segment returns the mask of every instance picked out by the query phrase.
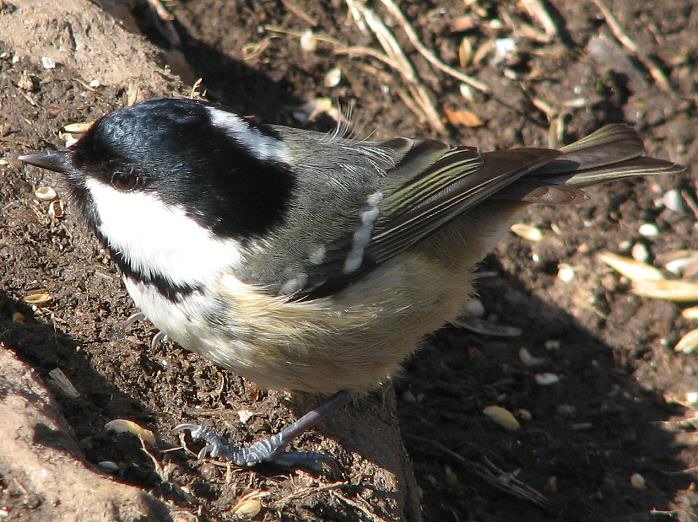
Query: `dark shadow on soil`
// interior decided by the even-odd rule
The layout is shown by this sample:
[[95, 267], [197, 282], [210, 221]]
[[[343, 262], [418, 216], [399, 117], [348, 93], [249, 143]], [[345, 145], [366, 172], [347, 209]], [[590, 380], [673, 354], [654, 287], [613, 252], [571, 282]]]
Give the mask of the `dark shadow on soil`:
[[[416, 401], [399, 401], [399, 411], [406, 445], [415, 462], [417, 480], [424, 493], [425, 520], [511, 520], [511, 513], [520, 513], [518, 520], [564, 520], [568, 521], [645, 520], [652, 510], [669, 510], [675, 494], [689, 487], [694, 477], [680, 471], [688, 466], [677, 457], [681, 447], [671, 432], [662, 428], [662, 423], [679, 410], [654, 392], [641, 388], [633, 376], [632, 368], [615, 363], [613, 351], [562, 310], [527, 294], [517, 279], [506, 276], [481, 280], [479, 290], [488, 312], [495, 314], [501, 322], [520, 327], [524, 333], [517, 339], [488, 338], [446, 327], [437, 333], [407, 366], [407, 374], [398, 384], [398, 396], [416, 397]], [[548, 497], [553, 503], [549, 514], [526, 501], [507, 495], [485, 483], [466, 466], [419, 438], [435, 441], [477, 464], [485, 458]], [[533, 418], [521, 421], [521, 430], [509, 433], [482, 415], [484, 406], [499, 405], [514, 413], [526, 409]], [[517, 354], [522, 347], [548, 362], [538, 367], [526, 367]], [[548, 386], [537, 385], [533, 374], [550, 371], [560, 377], [560, 383]], [[646, 490], [635, 489], [629, 480], [633, 473], [641, 473], [648, 485]], [[490, 257], [486, 269], [504, 272], [500, 264]], [[674, 516], [659, 516], [652, 520], [675, 520]], [[455, 475], [444, 471], [447, 466]]]

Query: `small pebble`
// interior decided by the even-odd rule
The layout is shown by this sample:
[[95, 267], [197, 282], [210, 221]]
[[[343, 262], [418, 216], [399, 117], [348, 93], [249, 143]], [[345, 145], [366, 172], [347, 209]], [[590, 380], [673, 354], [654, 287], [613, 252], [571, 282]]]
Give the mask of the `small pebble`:
[[687, 392], [686, 395], [686, 399], [687, 403], [691, 405], [695, 405], [698, 401], [698, 392]]
[[301, 47], [303, 51], [310, 52], [314, 52], [317, 47], [317, 39], [312, 30], [307, 30], [301, 35], [300, 42]]
[[554, 351], [559, 349], [561, 345], [560, 341], [555, 339], [550, 339], [545, 341], [544, 346], [546, 350], [550, 351]]
[[522, 420], [527, 422], [532, 420], [532, 416], [531, 412], [525, 409], [518, 409], [516, 412], [516, 416]]
[[45, 56], [41, 56], [41, 63], [44, 68], [48, 70], [53, 69], [56, 67], [56, 62], [54, 58]]
[[548, 372], [540, 373], [534, 376], [536, 383], [541, 386], [550, 386], [558, 383], [560, 379], [557, 374]]
[[574, 268], [570, 265], [565, 263], [559, 264], [557, 277], [564, 283], [569, 283], [574, 280], [576, 274]]
[[651, 238], [658, 236], [659, 232], [658, 228], [656, 225], [649, 223], [643, 223], [639, 228], [639, 232], [642, 236], [646, 237]]
[[649, 251], [644, 243], [635, 243], [632, 248], [631, 253], [632, 257], [637, 261], [642, 262], [646, 262], [649, 258]]
[[342, 75], [340, 67], [334, 67], [327, 72], [324, 78], [324, 85], [329, 88], [337, 86], [341, 81]]
[[631, 485], [635, 488], [641, 490], [645, 490], [646, 488], [646, 483], [644, 478], [641, 474], [637, 473], [635, 473], [631, 475], [630, 480]]

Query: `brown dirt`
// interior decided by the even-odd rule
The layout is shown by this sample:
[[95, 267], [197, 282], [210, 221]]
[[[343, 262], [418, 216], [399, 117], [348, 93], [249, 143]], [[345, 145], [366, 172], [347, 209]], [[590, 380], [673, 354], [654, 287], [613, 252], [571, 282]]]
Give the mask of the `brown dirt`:
[[[425, 520], [537, 521], [542, 520], [696, 520], [698, 456], [695, 419], [697, 406], [686, 404], [685, 393], [698, 391], [696, 355], [676, 354], [671, 347], [691, 327], [675, 305], [633, 296], [627, 284], [597, 261], [600, 250], [628, 253], [632, 244], [645, 243], [651, 257], [681, 248], [698, 248], [694, 212], [675, 213], [654, 202], [675, 186], [695, 200], [694, 177], [626, 182], [591, 190], [591, 200], [576, 208], [532, 208], [521, 220], [543, 229], [546, 238], [535, 244], [511, 235], [484, 264], [479, 290], [490, 321], [522, 327], [524, 335], [513, 339], [486, 337], [447, 327], [432, 335], [396, 381], [401, 430], [420, 490], [390, 491], [384, 469], [397, 471], [401, 462], [384, 462], [386, 455], [399, 455], [401, 441], [390, 439], [392, 418], [356, 434], [352, 426], [360, 407], [324, 427], [301, 438], [299, 448], [321, 448], [337, 458], [350, 484], [323, 491], [311, 489], [332, 479], [270, 468], [231, 471], [172, 452], [156, 455], [166, 472], [166, 481], [131, 438], [103, 433], [104, 422], [120, 416], [152, 428], [167, 444], [176, 444], [168, 430], [183, 419], [207, 422], [248, 441], [269, 433], [292, 418], [281, 395], [257, 392], [251, 384], [169, 344], [150, 350], [148, 324], [124, 331], [123, 321], [134, 310], [108, 259], [67, 208], [67, 219], [49, 220], [45, 204], [32, 199], [32, 187], [57, 181], [43, 172], [11, 164], [0, 168], [0, 336], [43, 374], [62, 367], [82, 394], [79, 399], [58, 398], [89, 462], [109, 460], [121, 465], [117, 477], [210, 520], [229, 518], [236, 500], [252, 489], [268, 490], [260, 520], [371, 520], [399, 518], [400, 502], [421, 503]], [[696, 103], [698, 99], [698, 8], [689, 0], [670, 0], [658, 5], [613, 1], [608, 4], [626, 30], [670, 77], [674, 92], [663, 92], [643, 64], [618, 45], [592, 2], [554, 2], [564, 44], [536, 43], [518, 33], [527, 15], [513, 2], [400, 3], [424, 42], [448, 63], [458, 64], [457, 49], [465, 34], [477, 49], [494, 38], [516, 37], [519, 55], [497, 65], [489, 57], [466, 70], [490, 84], [495, 95], [463, 99], [457, 81], [433, 69], [413, 50], [397, 25], [394, 29], [441, 113], [444, 107], [474, 111], [485, 123], [477, 128], [450, 126], [442, 136], [413, 116], [397, 93], [399, 77], [371, 59], [336, 56], [325, 43], [314, 53], [303, 52], [296, 36], [279, 36], [254, 58], [243, 60], [243, 46], [266, 40], [270, 24], [300, 33], [310, 28], [353, 45], [379, 47], [370, 35], [357, 30], [341, 1], [222, 2], [193, 0], [173, 3], [183, 53], [212, 98], [268, 122], [297, 124], [292, 113], [302, 101], [325, 95], [353, 105], [353, 119], [378, 138], [399, 134], [429, 136], [490, 148], [549, 144], [550, 125], [536, 98], [565, 113], [563, 139], [566, 143], [608, 122], [626, 120], [642, 130], [649, 152], [689, 165], [698, 155]], [[46, 71], [35, 60], [11, 58], [24, 52], [4, 38], [0, 68], [3, 158], [61, 143], [56, 132], [64, 122], [90, 120], [123, 104], [125, 82], [114, 80], [95, 90], [84, 89], [68, 66]], [[550, 501], [545, 510], [484, 478], [488, 462], [545, 495]], [[506, 432], [483, 416], [482, 408], [494, 404], [531, 413], [518, 432]], [[55, 296], [45, 311], [32, 311], [21, 299], [38, 287]], [[547, 362], [538, 370], [523, 365], [517, 353], [524, 347]], [[156, 44], [166, 46], [141, 7], [136, 16]], [[561, 382], [548, 388], [535, 384], [534, 373], [556, 372]], [[337, 64], [344, 75], [338, 87], [324, 87], [324, 75]], [[577, 277], [567, 285], [556, 276], [559, 262], [574, 266]], [[452, 22], [465, 15], [477, 22], [466, 32], [452, 32]], [[638, 234], [641, 223], [655, 223], [660, 233], [651, 239]], [[27, 74], [39, 79], [34, 92], [17, 87]], [[631, 487], [632, 473], [645, 477], [646, 490]], [[240, 409], [256, 412], [246, 426], [237, 421]], [[12, 323], [12, 313], [19, 310], [30, 318], [25, 324]], [[12, 16], [18, 5], [6, 2], [2, 16]], [[11, 497], [0, 494], [0, 505], [12, 507]], [[579, 108], [566, 107], [565, 101], [581, 99]], [[376, 414], [381, 402], [368, 403]], [[329, 121], [310, 124], [328, 129]]]

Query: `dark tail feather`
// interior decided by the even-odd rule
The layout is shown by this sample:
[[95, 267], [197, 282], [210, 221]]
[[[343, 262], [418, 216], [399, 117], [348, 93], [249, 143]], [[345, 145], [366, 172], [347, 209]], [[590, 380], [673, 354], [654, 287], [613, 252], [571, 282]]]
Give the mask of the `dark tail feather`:
[[641, 138], [633, 128], [623, 124], [611, 124], [561, 149], [562, 155], [544, 166], [534, 170], [497, 195], [498, 198], [510, 199], [532, 203], [559, 204], [574, 203], [587, 199], [584, 192], [579, 189], [592, 185], [635, 176], [677, 174], [686, 171], [684, 167], [668, 161], [642, 156], [644, 149]]

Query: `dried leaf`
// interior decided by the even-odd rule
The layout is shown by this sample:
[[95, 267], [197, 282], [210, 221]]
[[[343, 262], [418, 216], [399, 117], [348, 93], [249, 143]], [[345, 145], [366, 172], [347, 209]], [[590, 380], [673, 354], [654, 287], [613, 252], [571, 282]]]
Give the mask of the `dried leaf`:
[[476, 114], [470, 111], [451, 109], [445, 106], [444, 110], [447, 120], [454, 125], [462, 125], [468, 127], [478, 127], [484, 124], [483, 120]]
[[599, 255], [599, 259], [624, 276], [633, 281], [660, 281], [664, 280], [664, 276], [657, 268], [637, 260], [610, 252], [605, 252]]

